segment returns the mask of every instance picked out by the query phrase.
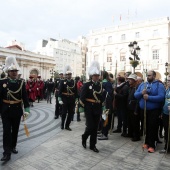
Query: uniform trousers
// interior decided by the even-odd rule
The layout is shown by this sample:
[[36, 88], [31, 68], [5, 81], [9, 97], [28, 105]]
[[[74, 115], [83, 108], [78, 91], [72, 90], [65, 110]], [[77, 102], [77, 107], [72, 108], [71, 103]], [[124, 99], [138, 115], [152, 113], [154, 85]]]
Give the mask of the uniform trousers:
[[93, 148], [94, 148], [97, 142], [97, 131], [100, 119], [100, 117], [102, 112], [102, 108], [101, 104], [94, 104], [89, 102], [88, 101], [86, 105], [85, 103], [85, 108], [84, 108], [86, 119], [86, 126], [84, 134], [83, 135], [82, 134], [83, 140], [87, 140], [87, 139], [90, 135], [90, 147]]
[[13, 107], [9, 108], [4, 114], [4, 117], [2, 114], [3, 131], [3, 145], [4, 153], [2, 154], [10, 155], [11, 153], [11, 149], [16, 147], [17, 143], [18, 133], [21, 117], [21, 115], [15, 113], [15, 110], [13, 110]]
[[[72, 117], [74, 113], [75, 107], [75, 97], [73, 96], [64, 96], [62, 99], [64, 104], [62, 106], [62, 121], [61, 126], [63, 126], [64, 128], [64, 123], [66, 128], [67, 127], [71, 126], [70, 125], [70, 124]], [[66, 115], [67, 117], [66, 123], [65, 123]]]

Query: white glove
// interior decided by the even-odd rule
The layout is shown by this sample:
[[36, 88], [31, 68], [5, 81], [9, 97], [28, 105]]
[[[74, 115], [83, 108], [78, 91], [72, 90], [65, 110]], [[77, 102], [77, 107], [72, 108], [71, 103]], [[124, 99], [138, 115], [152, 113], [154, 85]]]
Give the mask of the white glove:
[[59, 104], [62, 105], [63, 103], [63, 101], [59, 101]]
[[36, 89], [39, 90], [39, 88]]
[[28, 112], [24, 112], [23, 116], [23, 120], [21, 121], [25, 121], [27, 118], [29, 114]]

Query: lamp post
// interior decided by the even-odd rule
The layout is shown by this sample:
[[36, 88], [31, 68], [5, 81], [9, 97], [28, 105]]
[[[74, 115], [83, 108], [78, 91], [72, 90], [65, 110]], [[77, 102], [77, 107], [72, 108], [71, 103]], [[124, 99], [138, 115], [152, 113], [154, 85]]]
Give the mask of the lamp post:
[[166, 86], [167, 84], [167, 77], [169, 74], [169, 72], [167, 72], [168, 67], [168, 63], [166, 61], [165, 66], [166, 73], [165, 71], [166, 80], [165, 78]]
[[134, 58], [130, 57], [129, 56], [130, 63], [134, 69], [133, 72], [134, 73], [135, 73], [135, 69], [139, 63], [138, 59], [139, 60], [141, 59], [138, 57], [140, 52], [140, 48], [141, 47], [137, 46], [137, 42], [135, 40], [134, 42], [130, 42], [129, 46], [128, 44], [130, 53], [133, 57]]
[[55, 77], [54, 76], [55, 71], [52, 69], [51, 71], [50, 69], [51, 78]]

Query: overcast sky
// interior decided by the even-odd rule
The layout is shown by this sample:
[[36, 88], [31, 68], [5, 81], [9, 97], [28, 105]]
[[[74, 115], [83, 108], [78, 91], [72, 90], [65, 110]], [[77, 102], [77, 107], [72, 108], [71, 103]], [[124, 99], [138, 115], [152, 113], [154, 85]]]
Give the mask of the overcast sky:
[[[145, 20], [170, 16], [170, 0], [0, 0], [0, 46], [6, 47], [8, 41], [15, 40], [24, 43], [27, 50], [34, 50], [37, 41], [41, 39], [56, 38], [54, 39], [65, 38], [71, 40], [76, 40], [79, 35], [86, 36], [90, 30], [105, 27], [122, 24], [129, 22], [141, 20]], [[121, 16], [121, 22], [120, 19], [120, 14]]]

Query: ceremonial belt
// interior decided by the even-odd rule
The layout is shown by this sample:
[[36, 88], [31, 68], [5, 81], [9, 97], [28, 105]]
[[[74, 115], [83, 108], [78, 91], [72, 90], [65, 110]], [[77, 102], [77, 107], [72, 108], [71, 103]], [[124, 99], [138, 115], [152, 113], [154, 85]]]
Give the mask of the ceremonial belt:
[[22, 100], [14, 101], [7, 100], [3, 100], [4, 103], [11, 104], [17, 104], [22, 102]]
[[86, 98], [85, 100], [92, 103], [100, 103], [102, 102], [92, 99]]
[[64, 92], [61, 94], [69, 96], [73, 96], [74, 94], [75, 93], [69, 94], [71, 93], [64, 93]]

